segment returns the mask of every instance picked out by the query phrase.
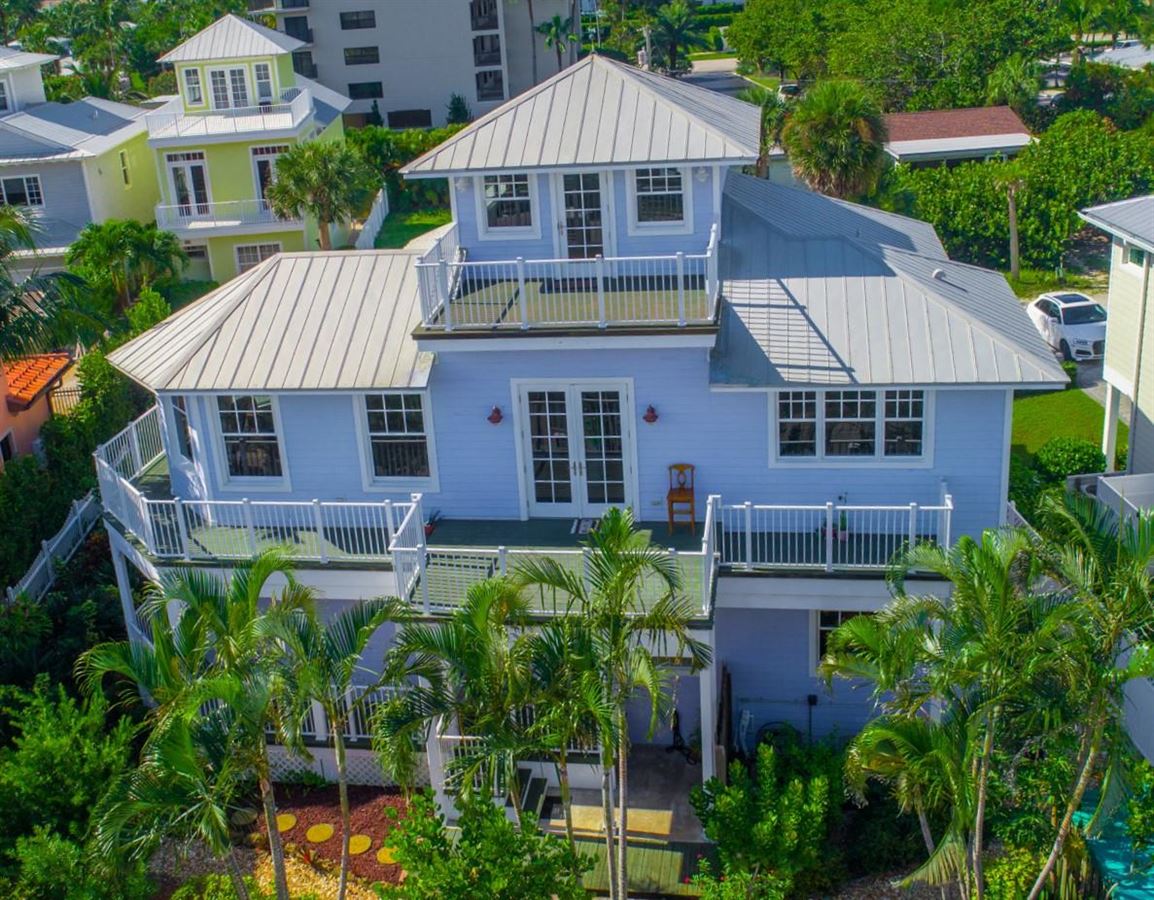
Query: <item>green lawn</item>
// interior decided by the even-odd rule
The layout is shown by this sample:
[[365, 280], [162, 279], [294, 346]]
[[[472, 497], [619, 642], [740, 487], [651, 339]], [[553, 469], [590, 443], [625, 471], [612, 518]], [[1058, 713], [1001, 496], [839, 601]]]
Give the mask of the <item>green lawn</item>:
[[771, 91], [776, 91], [780, 85], [781, 81], [779, 77], [763, 73], [743, 75], [744, 78]]
[[1060, 279], [1053, 270], [1022, 269], [1018, 279], [1012, 279], [1007, 271], [1006, 277], [1018, 298], [1031, 300], [1043, 292], [1058, 290], [1072, 290], [1092, 293], [1104, 291], [1106, 287], [1105, 277], [1095, 278], [1067, 273]]
[[[1079, 388], [1047, 393], [1032, 393], [1019, 395], [1014, 401], [1012, 448], [1014, 453], [1024, 456], [1033, 455], [1049, 439], [1059, 436], [1082, 437], [1098, 445], [1102, 436], [1104, 408]], [[1119, 422], [1118, 447], [1126, 446], [1128, 440], [1128, 428], [1124, 422]]]
[[693, 52], [689, 54], [690, 60], [711, 60], [735, 58], [737, 53], [731, 50], [729, 51], [707, 51]]
[[425, 209], [391, 214], [385, 219], [375, 241], [375, 247], [379, 249], [400, 249], [413, 239], [431, 230], [451, 222], [451, 213], [449, 209]]

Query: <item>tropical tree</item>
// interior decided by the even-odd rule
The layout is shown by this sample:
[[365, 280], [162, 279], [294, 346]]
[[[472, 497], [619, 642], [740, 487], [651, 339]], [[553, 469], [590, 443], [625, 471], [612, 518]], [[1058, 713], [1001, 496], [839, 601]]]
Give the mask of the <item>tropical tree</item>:
[[66, 259], [70, 268], [93, 286], [106, 285], [117, 299], [122, 308], [127, 308], [145, 287], [179, 277], [188, 259], [179, 238], [175, 234], [159, 229], [154, 222], [146, 224], [133, 220], [109, 220], [102, 223], [91, 223], [85, 226], [69, 249]]
[[574, 32], [573, 18], [563, 18], [559, 15], [554, 15], [551, 19], [537, 26], [536, 31], [544, 36], [544, 40], [546, 47], [553, 49], [557, 58], [557, 67], [559, 72], [563, 67], [563, 56], [571, 43], [578, 40], [578, 36]]
[[[630, 510], [609, 509], [585, 542], [584, 573], [577, 573], [548, 558], [522, 565], [514, 577], [519, 585], [552, 592], [563, 601], [558, 607], [579, 618], [590, 633], [602, 695], [613, 710], [614, 730], [599, 732], [603, 755], [602, 798], [609, 862], [614, 898], [627, 897], [628, 758], [629, 744], [626, 705], [642, 689], [650, 700], [649, 734], [655, 732], [667, 694], [670, 672], [660, 659], [687, 656], [696, 669], [710, 663], [710, 647], [692, 636], [689, 627], [696, 605], [679, 590], [681, 582], [676, 563], [665, 550], [651, 543], [649, 533], [637, 530]], [[619, 835], [616, 844], [616, 872], [613, 868], [614, 832], [608, 780], [614, 747], [617, 755]]]
[[1061, 15], [1074, 42], [1072, 61], [1075, 65], [1082, 60], [1084, 39], [1093, 32], [1106, 7], [1106, 0], [1061, 0], [1059, 6]]
[[267, 188], [267, 200], [276, 214], [285, 218], [310, 217], [317, 220], [321, 250], [332, 250], [330, 227], [335, 223], [349, 220], [363, 207], [369, 195], [379, 184], [380, 178], [367, 164], [362, 156], [345, 142], [316, 140], [296, 145], [277, 158], [275, 181]]
[[858, 83], [844, 80], [829, 80], [814, 85], [796, 106], [782, 131], [782, 141], [796, 175], [814, 190], [843, 199], [860, 196], [874, 187], [884, 165], [886, 130], [880, 107], [867, 91]]
[[760, 86], [756, 86], [743, 90], [738, 94], [738, 98], [758, 106], [761, 112], [760, 121], [759, 154], [757, 165], [757, 176], [765, 178], [768, 169], [769, 155], [774, 148], [782, 144], [782, 136], [792, 105], [777, 93]]
[[665, 68], [671, 72], [680, 71], [679, 65], [681, 52], [706, 45], [704, 34], [697, 21], [693, 8], [684, 0], [673, 0], [658, 9], [652, 27], [652, 38], [664, 58]]
[[1000, 62], [990, 74], [987, 83], [987, 101], [992, 104], [1007, 104], [1020, 114], [1035, 104], [1041, 81], [1041, 73], [1036, 61], [1022, 54], [1016, 54]]
[[296, 689], [293, 696], [299, 706], [297, 716], [288, 716], [290, 723], [302, 720], [311, 702], [317, 702], [325, 713], [328, 733], [334, 749], [340, 802], [342, 837], [338, 897], [343, 900], [347, 887], [351, 829], [345, 735], [352, 716], [364, 707], [364, 699], [382, 683], [383, 675], [371, 676], [355, 700], [351, 698], [355, 676], [362, 670], [361, 660], [371, 638], [386, 621], [400, 621], [408, 616], [408, 608], [396, 599], [373, 599], [362, 601], [344, 610], [328, 624], [323, 623], [312, 608], [304, 606], [284, 610], [274, 609], [266, 619], [270, 635], [282, 642], [289, 652], [289, 664]]

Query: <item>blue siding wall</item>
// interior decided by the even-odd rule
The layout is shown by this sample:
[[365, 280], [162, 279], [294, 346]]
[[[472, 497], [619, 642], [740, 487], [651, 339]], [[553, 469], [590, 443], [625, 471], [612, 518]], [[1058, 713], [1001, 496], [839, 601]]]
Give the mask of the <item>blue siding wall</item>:
[[808, 695], [817, 695], [818, 703], [812, 709], [812, 731], [815, 738], [835, 733], [844, 738], [852, 737], [871, 717], [873, 705], [866, 690], [844, 681], [835, 681], [829, 690], [811, 671], [811, 613], [807, 610], [774, 610], [718, 609], [715, 614], [716, 662], [719, 674], [723, 665], [732, 676], [734, 739], [738, 739], [737, 728], [744, 710], [750, 710], [753, 722], [747, 740], [752, 743], [760, 726], [774, 722], [787, 722], [806, 735], [809, 731], [811, 710], [807, 702]]
[[39, 175], [44, 195], [44, 206], [36, 209], [38, 215], [72, 224], [80, 228], [92, 219], [81, 164], [77, 162], [10, 165], [0, 166], [0, 177]]
[[689, 211], [693, 225], [691, 234], [649, 234], [629, 235], [628, 193], [634, 177], [633, 172], [613, 172], [614, 221], [617, 243], [616, 255], [623, 256], [665, 255], [679, 251], [690, 253], [704, 252], [708, 242], [710, 228], [716, 218], [714, 211], [713, 168], [700, 169], [708, 175], [703, 183], [696, 176], [697, 169], [687, 167], [689, 200], [691, 207]]
[[[764, 392], [721, 392], [709, 390], [707, 357], [705, 349], [441, 353], [433, 369], [430, 386], [440, 491], [426, 493], [426, 506], [450, 517], [515, 519], [521, 517], [516, 456], [515, 392], [511, 379], [632, 379], [641, 518], [663, 521], [668, 464], [687, 461], [697, 465], [698, 497], [718, 492], [726, 502], [821, 504], [845, 493], [852, 504], [937, 503], [943, 477], [956, 501], [954, 534], [975, 533], [998, 522], [1001, 506], [1005, 390], [956, 390], [936, 394], [934, 465], [921, 468], [890, 466], [797, 467], [770, 463], [769, 402]], [[385, 494], [363, 491], [353, 396], [346, 394], [286, 395], [280, 400], [282, 438], [292, 483], [292, 493], [261, 493], [257, 499], [384, 499]], [[212, 454], [202, 454], [209, 490], [217, 492]], [[505, 412], [504, 421], [495, 427], [485, 419], [494, 404]], [[660, 418], [651, 426], [640, 419], [650, 403]]]
[[480, 239], [477, 212], [476, 192], [481, 181], [480, 177], [467, 179], [468, 187], [462, 191], [458, 186], [459, 178], [452, 181], [454, 193], [460, 245], [466, 249], [468, 259], [476, 261], [513, 259], [519, 256], [529, 259], [551, 259], [557, 257], [554, 237], [556, 228], [550, 177], [546, 174], [530, 175], [536, 186], [536, 201], [534, 211], [539, 227], [540, 238], [521, 237], [508, 239]]

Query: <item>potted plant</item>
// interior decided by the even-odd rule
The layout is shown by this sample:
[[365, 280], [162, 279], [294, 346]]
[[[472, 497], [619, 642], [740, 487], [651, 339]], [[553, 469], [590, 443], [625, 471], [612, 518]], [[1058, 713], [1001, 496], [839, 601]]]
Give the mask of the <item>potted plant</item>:
[[431, 537], [442, 517], [442, 514], [438, 511], [433, 511], [424, 525], [424, 531], [426, 538]]

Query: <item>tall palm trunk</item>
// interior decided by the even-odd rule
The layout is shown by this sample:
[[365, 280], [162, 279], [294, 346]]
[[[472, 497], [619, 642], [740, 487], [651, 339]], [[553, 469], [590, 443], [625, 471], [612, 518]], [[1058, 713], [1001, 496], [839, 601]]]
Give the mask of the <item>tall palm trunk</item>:
[[238, 900], [250, 900], [248, 890], [233, 847], [230, 846], [225, 856], [230, 878], [237, 896]]
[[[915, 790], [915, 798], [916, 814], [918, 819], [919, 825], [928, 856], [932, 856], [935, 850], [935, 843], [926, 813], [920, 797], [920, 791]], [[948, 900], [948, 895], [947, 888], [943, 885], [940, 889], [942, 900]]]
[[627, 759], [629, 743], [625, 713], [623, 704], [618, 711], [618, 724], [620, 737], [618, 742], [619, 816], [618, 859], [618, 900], [625, 900], [628, 896], [628, 877], [627, 854], [628, 847], [627, 832]]
[[283, 844], [276, 819], [277, 813], [274, 791], [269, 772], [267, 749], [263, 744], [263, 734], [262, 737], [261, 759], [262, 763], [261, 770], [258, 780], [262, 804], [269, 836], [270, 855], [272, 859], [277, 900], [290, 900], [288, 888]]
[[576, 847], [572, 815], [572, 801], [567, 756], [567, 752], [563, 747], [557, 762], [558, 780], [565, 821], [566, 837], [571, 850], [576, 854]]
[[[342, 833], [341, 844], [341, 856], [338, 889], [338, 900], [344, 900], [346, 895], [350, 857], [351, 818], [348, 791], [348, 785], [346, 751], [343, 729], [344, 722], [339, 722], [332, 733], [337, 772]], [[338, 720], [334, 717], [327, 717], [330, 724]]]
[[616, 862], [615, 851], [615, 827], [613, 805], [611, 794], [611, 775], [613, 767], [612, 749], [603, 741], [602, 757], [602, 801], [607, 850], [607, 869], [610, 900], [617, 900]]
[[1017, 185], [1010, 185], [1007, 189], [1009, 232], [1010, 271], [1012, 278], [1016, 280], [1020, 277], [1020, 255], [1019, 232], [1017, 209]]
[[972, 866], [974, 878], [974, 900], [983, 900], [984, 892], [983, 864], [982, 860], [984, 821], [988, 790], [988, 781], [998, 710], [996, 706], [990, 716], [983, 742], [982, 756], [978, 768], [977, 796], [972, 853]]
[[529, 29], [531, 44], [531, 67], [533, 84], [536, 85], [538, 80], [537, 32], [533, 4], [533, 0], [526, 0], [526, 5], [529, 21]]
[[331, 251], [332, 247], [330, 229], [330, 223], [323, 221], [318, 221], [318, 240], [321, 251]]

